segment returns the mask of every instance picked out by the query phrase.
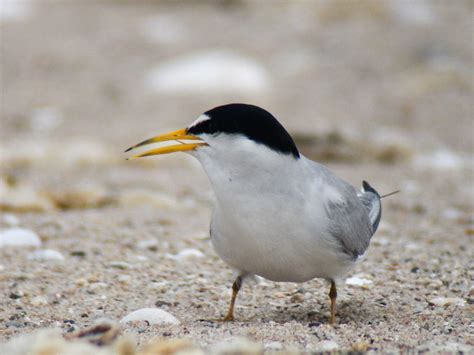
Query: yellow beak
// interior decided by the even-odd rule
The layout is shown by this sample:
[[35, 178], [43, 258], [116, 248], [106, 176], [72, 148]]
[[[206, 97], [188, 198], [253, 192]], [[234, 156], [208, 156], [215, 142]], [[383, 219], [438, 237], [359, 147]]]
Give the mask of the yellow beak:
[[[181, 151], [186, 151], [193, 150], [200, 146], [207, 145], [207, 143], [203, 142], [199, 137], [192, 135], [187, 134], [186, 129], [182, 129], [175, 131], [153, 137], [135, 145], [127, 149], [125, 152], [127, 152], [138, 147], [154, 143], [176, 140], [180, 142], [180, 144], [166, 146], [157, 148], [132, 156], [127, 159], [132, 159], [155, 155], [166, 154]], [[184, 143], [180, 140], [185, 140], [202, 141], [197, 143]]]

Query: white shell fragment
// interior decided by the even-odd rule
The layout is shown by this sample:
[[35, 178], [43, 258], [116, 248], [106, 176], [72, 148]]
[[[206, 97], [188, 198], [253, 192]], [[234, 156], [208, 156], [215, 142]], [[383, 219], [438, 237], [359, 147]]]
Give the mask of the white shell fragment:
[[[38, 137], [34, 137], [27, 141], [17, 139], [13, 139], [2, 146], [0, 152], [0, 164], [12, 165], [17, 163], [26, 164], [34, 166], [75, 166], [83, 164], [86, 165], [108, 165], [112, 164], [120, 159], [111, 148], [102, 142], [97, 140], [73, 139], [58, 141]], [[27, 192], [34, 193], [33, 187], [23, 186], [27, 191], [17, 191], [17, 188], [9, 188], [18, 194], [21, 192], [24, 196]], [[41, 192], [35, 192], [39, 195], [42, 196]]]
[[204, 254], [200, 251], [196, 249], [192, 248], [187, 248], [182, 250], [178, 253], [172, 256], [172, 258], [178, 260], [182, 261], [186, 260], [190, 260], [204, 257]]
[[187, 28], [184, 26], [184, 22], [178, 20], [175, 16], [164, 14], [160, 14], [153, 17], [147, 20], [141, 27], [143, 34], [153, 41], [162, 44], [168, 44], [172, 45], [185, 39], [189, 36]]
[[316, 347], [317, 351], [327, 352], [328, 351], [334, 351], [338, 349], [339, 347], [339, 346], [335, 341], [331, 340], [324, 340], [320, 342], [319, 342]]
[[[0, 177], [0, 206], [9, 210], [20, 211], [47, 211], [53, 209], [52, 201], [43, 193], [30, 186], [25, 185], [13, 186], [15, 187], [7, 186]], [[0, 166], [2, 163], [2, 159], [0, 156]]]
[[49, 249], [46, 249], [42, 250], [37, 250], [29, 254], [28, 257], [29, 260], [49, 260], [62, 261], [64, 260], [64, 256], [59, 252], [55, 250]]
[[440, 307], [446, 306], [453, 305], [462, 307], [465, 306], [466, 302], [464, 299], [455, 297], [438, 297], [430, 300], [429, 303], [438, 306], [442, 306]]
[[459, 170], [468, 166], [472, 166], [472, 160], [468, 157], [450, 150], [445, 149], [441, 149], [430, 153], [421, 154], [415, 157], [413, 164], [415, 168], [429, 169], [434, 170]]
[[0, 247], [11, 246], [18, 246], [16, 247], [25, 246], [32, 246], [37, 247], [41, 245], [41, 241], [37, 234], [30, 230], [22, 228], [12, 228], [0, 231]]
[[48, 301], [46, 297], [42, 296], [35, 296], [37, 297], [33, 297], [30, 301], [31, 305], [35, 306], [36, 307], [44, 306], [48, 304]]
[[436, 21], [436, 17], [432, 7], [430, 7], [429, 1], [421, 0], [423, 1], [413, 1], [409, 2], [401, 1], [396, 1], [388, 2], [389, 6], [395, 18], [409, 25], [429, 25]]
[[18, 225], [19, 223], [19, 219], [13, 214], [9, 213], [5, 213], [2, 217], [2, 222], [11, 227], [14, 227]]
[[156, 239], [148, 239], [144, 240], [140, 240], [137, 244], [137, 247], [140, 249], [144, 249], [157, 248], [158, 246], [158, 240]]
[[167, 92], [175, 94], [184, 93], [192, 94], [201, 93], [208, 95], [209, 93], [236, 92], [240, 92], [244, 93], [264, 90], [268, 85], [268, 75], [265, 69], [258, 63], [249, 58], [229, 50], [211, 50], [175, 58], [161, 64], [151, 71], [147, 79], [149, 87], [153, 90], [159, 93]]
[[145, 321], [152, 325], [176, 324], [180, 324], [179, 320], [171, 314], [163, 310], [156, 308], [143, 308], [130, 313], [121, 320], [120, 323], [124, 323], [138, 321]]
[[349, 278], [345, 280], [346, 285], [361, 287], [365, 288], [373, 283], [372, 280], [367, 279], [354, 275], [354, 276]]
[[37, 108], [31, 112], [30, 117], [30, 125], [32, 130], [36, 132], [47, 133], [57, 128], [63, 121], [63, 117], [61, 113], [57, 108], [53, 107], [40, 107], [42, 108]]

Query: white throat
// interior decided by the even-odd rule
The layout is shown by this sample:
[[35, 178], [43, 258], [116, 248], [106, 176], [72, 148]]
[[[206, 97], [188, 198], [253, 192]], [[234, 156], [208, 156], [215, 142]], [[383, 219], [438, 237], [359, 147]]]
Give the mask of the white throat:
[[[210, 146], [203, 147], [192, 153], [201, 163], [209, 178], [211, 184], [215, 192], [218, 203], [235, 203], [238, 199], [244, 200], [252, 196], [260, 196], [264, 194], [295, 193], [298, 187], [295, 181], [299, 181], [303, 178], [301, 168], [302, 164], [300, 159], [295, 159], [292, 155], [279, 153], [263, 145], [241, 136], [222, 134], [212, 137], [202, 137]], [[298, 179], [292, 177], [297, 175]]]

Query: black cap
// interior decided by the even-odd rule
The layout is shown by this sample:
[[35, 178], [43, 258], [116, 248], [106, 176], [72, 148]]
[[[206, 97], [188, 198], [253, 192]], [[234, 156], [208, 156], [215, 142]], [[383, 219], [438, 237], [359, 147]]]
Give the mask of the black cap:
[[199, 122], [195, 125], [188, 128], [188, 132], [195, 135], [202, 134], [218, 134], [222, 133], [231, 134], [241, 134], [259, 144], [263, 144], [269, 148], [283, 154], [292, 154], [297, 160], [300, 156], [299, 152], [293, 140], [289, 134], [273, 115], [267, 111], [257, 106], [238, 103], [232, 103], [214, 108], [204, 113], [210, 119]]

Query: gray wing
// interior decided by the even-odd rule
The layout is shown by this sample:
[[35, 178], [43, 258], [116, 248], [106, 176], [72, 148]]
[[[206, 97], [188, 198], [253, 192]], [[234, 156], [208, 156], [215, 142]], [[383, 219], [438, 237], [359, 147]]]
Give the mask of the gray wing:
[[381, 198], [377, 191], [367, 182], [363, 180], [363, 187], [362, 192], [358, 194], [358, 198], [365, 208], [368, 214], [370, 221], [372, 225], [373, 233], [377, 230], [381, 217], [382, 211]]
[[366, 209], [358, 198], [356, 190], [349, 184], [338, 178], [328, 171], [331, 176], [326, 175], [326, 180], [334, 190], [338, 191], [341, 197], [337, 199], [332, 199], [328, 198], [326, 202], [326, 208], [327, 216], [329, 221], [328, 228], [330, 235], [334, 237], [341, 247], [341, 251], [355, 259], [364, 253], [369, 245], [371, 236], [373, 235], [373, 228]]

